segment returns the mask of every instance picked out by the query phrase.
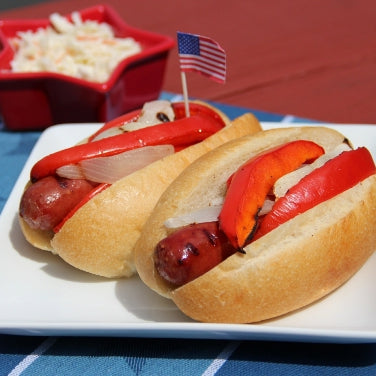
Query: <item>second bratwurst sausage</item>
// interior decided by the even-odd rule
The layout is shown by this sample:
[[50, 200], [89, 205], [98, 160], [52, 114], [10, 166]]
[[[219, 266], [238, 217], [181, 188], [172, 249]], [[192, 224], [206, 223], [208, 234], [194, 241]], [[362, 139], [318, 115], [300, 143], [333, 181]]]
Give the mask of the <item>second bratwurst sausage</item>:
[[175, 285], [179, 286], [189, 282], [208, 271], [231, 255], [235, 253], [236, 249], [232, 246], [225, 234], [220, 230], [218, 222], [201, 223], [193, 224], [183, 227], [162, 240], [157, 244], [154, 256], [154, 262], [159, 274], [167, 281]]

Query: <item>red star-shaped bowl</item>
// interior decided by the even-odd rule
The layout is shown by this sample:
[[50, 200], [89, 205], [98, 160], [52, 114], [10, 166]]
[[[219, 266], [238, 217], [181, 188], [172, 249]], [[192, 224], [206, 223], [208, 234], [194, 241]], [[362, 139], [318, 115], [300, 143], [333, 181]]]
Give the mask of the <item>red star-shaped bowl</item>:
[[[0, 113], [6, 127], [11, 130], [30, 130], [43, 129], [54, 124], [64, 123], [105, 122], [131, 110], [142, 106], [144, 102], [156, 99], [159, 95], [162, 87], [164, 74], [169, 51], [175, 46], [175, 42], [172, 38], [128, 26], [112, 8], [104, 5], [99, 5], [79, 11], [83, 21], [88, 19], [100, 22], [106, 22], [111, 25], [116, 37], [132, 37], [142, 45], [142, 51], [121, 61], [117, 66], [107, 81], [103, 83], [97, 83], [57, 73], [49, 72], [15, 73], [11, 71], [10, 64], [15, 54], [8, 40], [15, 37], [18, 31], [35, 31], [39, 28], [46, 28], [50, 23], [49, 19], [39, 20], [0, 20]], [[65, 16], [70, 19], [70, 15]]]

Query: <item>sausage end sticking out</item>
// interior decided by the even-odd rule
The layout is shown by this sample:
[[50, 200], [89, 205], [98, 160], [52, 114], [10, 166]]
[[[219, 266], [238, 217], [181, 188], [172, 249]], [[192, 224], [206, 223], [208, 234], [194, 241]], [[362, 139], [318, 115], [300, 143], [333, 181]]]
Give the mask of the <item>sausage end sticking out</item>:
[[194, 224], [186, 226], [160, 241], [155, 248], [154, 259], [155, 267], [162, 278], [176, 286], [180, 286], [191, 281], [217, 265], [231, 255], [237, 250], [232, 246], [223, 232], [219, 229], [218, 222], [205, 222], [207, 223]]
[[19, 211], [20, 215], [31, 228], [48, 231], [53, 229], [81, 199], [91, 191], [94, 187], [92, 183], [85, 180], [78, 179], [74, 180], [49, 176], [34, 183], [26, 189], [21, 199]]

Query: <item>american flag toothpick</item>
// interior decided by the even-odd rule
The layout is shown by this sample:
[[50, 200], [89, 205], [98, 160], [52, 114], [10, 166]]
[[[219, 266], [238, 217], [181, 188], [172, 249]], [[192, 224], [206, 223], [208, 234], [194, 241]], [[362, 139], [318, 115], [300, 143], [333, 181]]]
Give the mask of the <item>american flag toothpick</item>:
[[226, 56], [225, 52], [217, 42], [210, 38], [198, 35], [178, 32], [178, 45], [179, 59], [186, 112], [186, 116], [189, 116], [188, 97], [185, 72], [198, 72], [220, 83], [224, 83], [226, 78]]

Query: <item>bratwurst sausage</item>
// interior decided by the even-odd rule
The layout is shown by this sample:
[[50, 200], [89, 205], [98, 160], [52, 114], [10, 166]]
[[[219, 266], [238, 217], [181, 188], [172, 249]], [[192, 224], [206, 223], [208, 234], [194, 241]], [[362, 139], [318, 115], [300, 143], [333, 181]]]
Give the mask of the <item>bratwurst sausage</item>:
[[47, 231], [51, 230], [64, 219], [64, 218], [80, 201], [84, 197], [94, 188], [96, 184], [82, 179], [69, 179], [52, 176], [49, 176], [34, 183], [27, 188], [21, 199], [19, 211], [20, 215], [31, 228]]
[[204, 222], [206, 223], [193, 224], [183, 227], [169, 236], [163, 239], [157, 244], [154, 255], [154, 260], [155, 266], [159, 274], [167, 281], [177, 286], [180, 286], [191, 281], [209, 270], [237, 251], [231, 244], [228, 239], [220, 229], [218, 222]]

